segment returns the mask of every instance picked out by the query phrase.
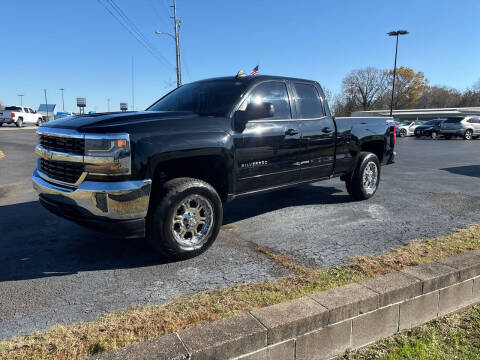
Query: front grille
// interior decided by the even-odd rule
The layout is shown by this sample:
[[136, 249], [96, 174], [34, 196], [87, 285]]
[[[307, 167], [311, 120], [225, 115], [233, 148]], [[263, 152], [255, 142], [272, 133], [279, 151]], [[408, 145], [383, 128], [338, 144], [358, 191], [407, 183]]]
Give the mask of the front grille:
[[49, 150], [58, 152], [69, 153], [79, 155], [84, 155], [85, 144], [85, 140], [82, 138], [75, 138], [52, 136], [41, 134], [39, 136], [39, 141], [40, 145]]
[[63, 162], [57, 161], [53, 161], [44, 159], [40, 159], [40, 170], [44, 173], [50, 178], [64, 182], [73, 184], [77, 182], [81, 175], [84, 171], [85, 166], [84, 164]]

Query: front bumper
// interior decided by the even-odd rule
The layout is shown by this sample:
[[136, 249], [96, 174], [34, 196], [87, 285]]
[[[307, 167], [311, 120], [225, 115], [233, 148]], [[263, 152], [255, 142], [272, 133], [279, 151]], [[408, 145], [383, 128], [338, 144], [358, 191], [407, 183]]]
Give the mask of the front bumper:
[[148, 209], [152, 180], [108, 182], [84, 181], [76, 188], [69, 188], [54, 184], [46, 180], [46, 176], [36, 169], [32, 175], [33, 187], [38, 192], [41, 203], [48, 209], [56, 214], [85, 226], [115, 234], [125, 235], [125, 237], [144, 236], [145, 220]]

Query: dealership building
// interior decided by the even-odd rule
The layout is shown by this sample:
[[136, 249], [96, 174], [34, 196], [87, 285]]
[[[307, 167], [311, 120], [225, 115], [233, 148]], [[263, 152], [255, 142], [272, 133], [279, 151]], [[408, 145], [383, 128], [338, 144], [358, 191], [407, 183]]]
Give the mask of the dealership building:
[[[418, 109], [396, 110], [393, 111], [393, 117], [399, 121], [408, 121], [419, 120], [423, 121], [435, 119], [444, 119], [450, 117], [462, 117], [475, 115], [480, 117], [480, 107], [460, 107], [458, 108], [444, 108]], [[390, 116], [390, 109], [384, 110], [358, 111], [352, 113], [352, 117], [386, 117]]]

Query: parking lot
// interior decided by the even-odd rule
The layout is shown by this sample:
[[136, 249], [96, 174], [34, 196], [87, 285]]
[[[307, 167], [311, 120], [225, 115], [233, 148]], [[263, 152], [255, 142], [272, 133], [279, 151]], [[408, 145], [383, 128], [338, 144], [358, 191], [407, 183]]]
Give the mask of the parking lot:
[[93, 319], [104, 312], [136, 305], [158, 304], [177, 296], [183, 296], [209, 288], [229, 286], [246, 281], [260, 281], [284, 276], [287, 272], [254, 249], [258, 246], [265, 246], [314, 267], [344, 263], [352, 256], [382, 253], [415, 239], [447, 233], [454, 228], [480, 222], [480, 141], [442, 140], [403, 138], [397, 142], [398, 163], [383, 168], [382, 183], [375, 197], [367, 202], [353, 202], [339, 179], [238, 200], [226, 205], [223, 230], [214, 246], [202, 256], [190, 260], [173, 263], [162, 260], [139, 240], [121, 240], [87, 230], [51, 214], [40, 206], [31, 185], [30, 177], [36, 158], [32, 151], [37, 141], [34, 130], [1, 128], [0, 133], [0, 277], [0, 338], [41, 330], [55, 323], [65, 324]]

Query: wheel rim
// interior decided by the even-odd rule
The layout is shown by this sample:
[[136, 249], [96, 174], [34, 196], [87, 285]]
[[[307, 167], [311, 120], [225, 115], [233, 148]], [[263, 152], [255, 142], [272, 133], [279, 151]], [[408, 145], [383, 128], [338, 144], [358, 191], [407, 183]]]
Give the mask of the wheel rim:
[[402, 137], [406, 136], [406, 132], [403, 128], [400, 132], [400, 136]]
[[437, 133], [436, 132], [432, 132], [431, 138], [432, 137], [434, 139], [438, 138], [437, 137]]
[[176, 242], [182, 247], [193, 248], [199, 248], [203, 246], [212, 230], [214, 222], [213, 211], [213, 207], [210, 201], [201, 195], [195, 194], [187, 197], [176, 206], [173, 215], [171, 225], [171, 229]]
[[465, 138], [468, 140], [470, 140], [472, 136], [472, 135], [471, 131], [467, 131], [465, 135]]
[[375, 191], [377, 186], [378, 178], [378, 168], [375, 162], [371, 161], [365, 166], [365, 167], [363, 175], [363, 182], [362, 180], [363, 187], [367, 194], [373, 194]]

